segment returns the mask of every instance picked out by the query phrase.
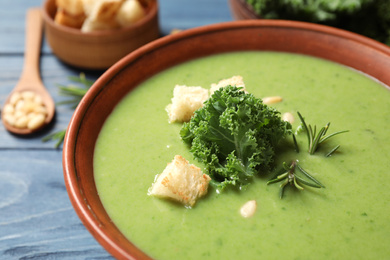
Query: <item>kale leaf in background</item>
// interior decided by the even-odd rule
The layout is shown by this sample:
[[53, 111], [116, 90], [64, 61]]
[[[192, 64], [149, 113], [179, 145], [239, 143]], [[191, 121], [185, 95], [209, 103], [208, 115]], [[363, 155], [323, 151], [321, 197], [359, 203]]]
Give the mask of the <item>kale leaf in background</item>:
[[390, 0], [245, 0], [261, 18], [268, 19], [279, 19], [303, 21], [317, 23], [331, 26], [347, 30], [364, 35], [384, 43], [390, 45]]

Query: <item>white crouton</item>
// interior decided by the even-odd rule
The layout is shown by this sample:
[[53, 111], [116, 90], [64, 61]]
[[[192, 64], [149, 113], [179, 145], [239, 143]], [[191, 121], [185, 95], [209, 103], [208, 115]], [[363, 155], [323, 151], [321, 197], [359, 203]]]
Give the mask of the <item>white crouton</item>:
[[208, 90], [203, 88], [199, 86], [194, 86], [176, 85], [174, 89], [173, 94], [172, 103], [167, 106], [166, 110], [168, 113], [169, 118], [169, 122], [188, 122], [191, 118], [195, 111], [203, 106], [204, 101], [208, 100]]
[[84, 13], [88, 16], [90, 15], [94, 6], [98, 1], [96, 0], [81, 0], [81, 1], [83, 5]]
[[210, 177], [207, 175], [202, 173], [201, 169], [191, 164], [180, 155], [176, 155], [171, 163], [169, 163], [162, 173], [157, 176], [155, 181], [149, 190], [148, 194], [153, 196], [172, 199], [182, 203], [186, 206], [193, 207], [199, 198], [207, 194]]
[[217, 90], [223, 87], [225, 87], [229, 85], [243, 88], [242, 90], [246, 92], [245, 85], [243, 81], [243, 77], [238, 75], [239, 76], [234, 76], [230, 78], [221, 80], [217, 83], [215, 83], [211, 84], [210, 92], [210, 96], [211, 95]]
[[122, 5], [117, 14], [116, 19], [120, 26], [125, 27], [133, 24], [142, 19], [145, 15], [145, 11], [144, 9], [138, 0], [126, 0]]
[[85, 32], [89, 32], [101, 30], [106, 30], [120, 27], [116, 20], [116, 17], [123, 2], [122, 0], [105, 0], [103, 1], [99, 1], [94, 4], [87, 18], [82, 26], [81, 31]]
[[116, 23], [110, 23], [102, 22], [94, 20], [87, 18], [82, 25], [81, 30], [81, 31], [86, 33], [89, 32], [99, 31], [115, 29], [119, 27], [118, 26]]

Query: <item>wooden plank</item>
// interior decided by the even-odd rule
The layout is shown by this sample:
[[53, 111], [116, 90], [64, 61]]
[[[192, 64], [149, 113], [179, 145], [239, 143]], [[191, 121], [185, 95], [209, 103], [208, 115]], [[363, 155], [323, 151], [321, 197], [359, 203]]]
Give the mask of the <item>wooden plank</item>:
[[30, 151], [0, 150], [0, 206], [0, 259], [74, 259], [87, 257], [111, 259], [110, 255], [102, 248], [85, 228], [76, 214], [70, 202], [64, 185], [61, 162], [61, 151]]
[[0, 54], [7, 53], [22, 53], [24, 49], [24, 36], [25, 20], [26, 10], [31, 7], [37, 7], [41, 6], [43, 1], [41, 0], [15, 1], [4, 0], [0, 0]]

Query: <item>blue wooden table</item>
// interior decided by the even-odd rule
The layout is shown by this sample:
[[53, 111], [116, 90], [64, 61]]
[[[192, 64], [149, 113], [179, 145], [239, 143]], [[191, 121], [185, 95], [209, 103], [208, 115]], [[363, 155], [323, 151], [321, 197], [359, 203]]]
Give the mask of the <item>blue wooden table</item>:
[[[55, 142], [42, 142], [42, 138], [51, 133], [65, 129], [73, 113], [73, 109], [67, 106], [57, 106], [55, 120], [52, 126], [33, 136], [23, 137], [14, 136], [5, 130], [0, 123], [0, 259], [111, 259], [110, 254], [102, 248], [85, 228], [76, 214], [69, 200], [64, 183], [62, 167], [62, 147], [55, 148]], [[22, 70], [24, 50], [25, 22], [25, 15], [27, 10], [32, 7], [38, 7], [42, 5], [42, 0], [0, 0], [0, 105], [3, 105], [8, 94], [17, 82]], [[184, 29], [232, 20], [227, 0], [159, 0], [159, 7], [160, 30], [162, 35], [169, 34], [172, 29]], [[44, 83], [56, 102], [65, 101], [66, 97], [59, 95], [58, 84], [67, 85], [71, 83], [68, 76], [77, 76], [83, 71], [90, 80], [95, 80], [101, 75], [102, 71], [84, 71], [67, 65], [58, 60], [52, 53], [47, 43], [43, 40], [41, 54], [41, 76]]]

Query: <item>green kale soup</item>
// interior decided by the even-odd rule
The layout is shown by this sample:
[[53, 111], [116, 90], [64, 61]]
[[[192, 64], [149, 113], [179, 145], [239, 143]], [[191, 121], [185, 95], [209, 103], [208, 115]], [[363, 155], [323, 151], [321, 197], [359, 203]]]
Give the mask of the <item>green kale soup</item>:
[[[390, 146], [388, 142], [390, 135], [388, 127], [390, 120], [390, 90], [372, 79], [352, 69], [320, 59], [301, 55], [272, 52], [237, 52], [206, 57], [181, 64], [152, 77], [126, 96], [117, 106], [105, 123], [97, 141], [94, 156], [94, 171], [97, 189], [102, 202], [112, 220], [128, 239], [153, 258], [159, 259], [384, 259], [390, 255], [390, 209]], [[188, 148], [180, 138], [181, 123], [168, 123], [168, 116], [165, 108], [171, 101], [173, 88], [176, 84], [209, 88], [211, 84], [236, 75], [242, 75], [247, 91], [258, 97], [281, 96], [283, 101], [271, 105], [283, 113], [290, 112], [296, 117], [292, 125], [294, 132], [300, 124], [297, 111], [305, 117], [306, 122], [320, 127], [331, 121], [329, 133], [345, 130], [350, 132], [337, 135], [324, 142], [314, 155], [307, 153], [307, 138], [304, 132], [296, 135], [300, 153], [294, 151], [290, 135], [282, 145], [275, 161], [277, 167], [292, 160], [299, 160], [300, 164], [327, 188], [317, 189], [306, 187], [302, 192], [289, 184], [285, 189], [283, 199], [279, 198], [279, 184], [267, 185], [267, 181], [273, 177], [273, 173], [260, 173], [245, 190], [227, 189], [220, 193], [211, 187], [207, 195], [199, 200], [193, 208], [188, 208], [170, 201], [146, 195], [156, 175], [162, 172], [168, 163], [178, 154], [199, 167], [205, 167], [196, 162]], [[252, 218], [243, 218], [239, 212], [242, 205], [249, 200], [257, 200], [257, 210]], [[332, 156], [326, 157], [327, 152], [340, 143], [340, 147]]]

